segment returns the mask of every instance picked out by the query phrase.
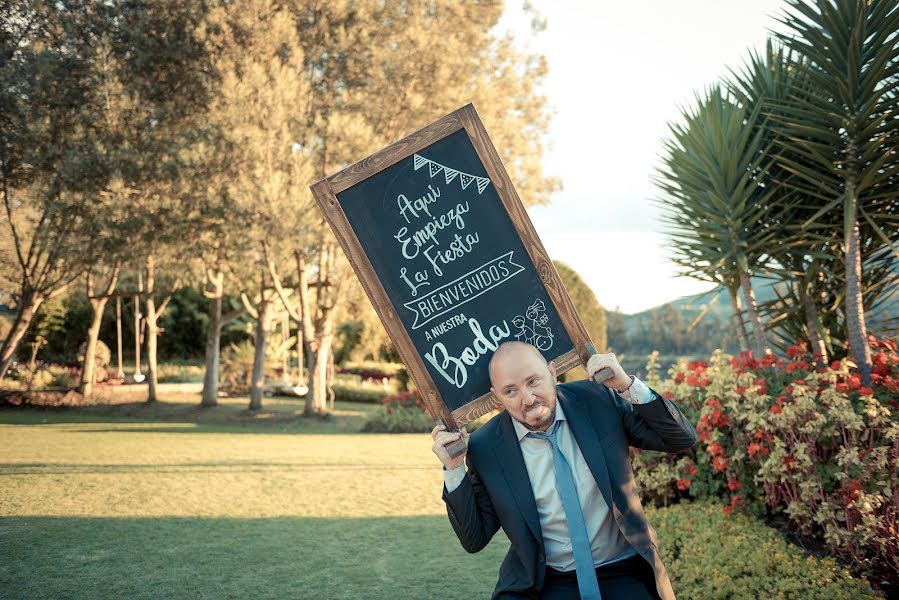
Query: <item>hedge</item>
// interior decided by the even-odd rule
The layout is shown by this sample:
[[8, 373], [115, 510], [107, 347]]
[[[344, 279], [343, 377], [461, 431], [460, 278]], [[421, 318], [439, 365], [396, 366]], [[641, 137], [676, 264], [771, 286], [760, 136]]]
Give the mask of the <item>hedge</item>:
[[776, 598], [811, 600], [852, 600], [883, 597], [873, 591], [867, 580], [853, 577], [849, 571], [830, 557], [819, 559], [807, 555], [799, 548], [789, 543], [776, 531], [757, 519], [741, 513], [726, 516], [720, 504], [710, 501], [680, 504], [660, 509], [647, 508], [647, 517], [659, 533], [660, 551], [678, 600], [710, 600], [719, 599], [748, 600]]

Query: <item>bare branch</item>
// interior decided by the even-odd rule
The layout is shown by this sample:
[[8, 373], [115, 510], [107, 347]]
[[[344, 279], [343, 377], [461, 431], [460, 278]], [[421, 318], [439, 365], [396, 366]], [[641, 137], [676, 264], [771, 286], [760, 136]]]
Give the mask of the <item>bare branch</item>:
[[299, 296], [299, 302], [301, 314], [301, 322], [304, 340], [306, 340], [308, 344], [312, 345], [314, 340], [314, 335], [312, 322], [309, 307], [309, 294], [307, 272], [305, 257], [301, 251], [297, 250], [294, 252], [297, 268], [297, 288]]
[[274, 263], [268, 259], [267, 263], [268, 269], [273, 281], [274, 288], [284, 307], [291, 319], [300, 325], [302, 325], [302, 315], [296, 309], [290, 305], [287, 291], [284, 289], [279, 277], [276, 272]]
[[240, 297], [244, 307], [246, 311], [253, 319], [259, 319], [259, 314], [248, 297], [247, 296], [245, 291], [242, 291]]
[[94, 298], [94, 284], [93, 273], [91, 269], [88, 269], [86, 275], [86, 291], [88, 298]]
[[245, 305], [240, 308], [225, 314], [221, 318], [220, 324], [223, 325], [236, 320], [244, 315], [249, 313]]
[[157, 310], [157, 316], [162, 316], [170, 302], [174, 294], [181, 286], [181, 279], [177, 278], [172, 286], [171, 290], [165, 298], [162, 303]]
[[4, 168], [3, 185], [3, 198], [8, 220], [12, 235], [17, 256], [26, 278], [27, 278], [27, 264], [21, 252], [21, 242], [13, 220], [11, 204], [9, 198], [8, 184]]

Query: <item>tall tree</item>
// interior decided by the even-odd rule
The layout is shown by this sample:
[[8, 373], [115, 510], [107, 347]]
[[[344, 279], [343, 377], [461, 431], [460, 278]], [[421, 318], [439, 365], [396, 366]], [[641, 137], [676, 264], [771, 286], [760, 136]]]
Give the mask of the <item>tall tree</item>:
[[[290, 8], [297, 16], [311, 88], [307, 110], [304, 148], [309, 152], [315, 178], [322, 178], [454, 109], [472, 100], [476, 103], [525, 204], [544, 202], [559, 183], [542, 172], [543, 138], [549, 118], [545, 97], [535, 91], [546, 70], [542, 57], [520, 53], [510, 38], [498, 38], [491, 33], [502, 12], [502, 2], [463, 3], [442, 0], [432, 3], [386, 3], [368, 0], [351, 3], [294, 2]], [[309, 302], [310, 310], [299, 313], [306, 342], [311, 379], [306, 412], [311, 415], [325, 410], [337, 304], [341, 302], [343, 281], [353, 279], [329, 232], [294, 248], [295, 264], [309, 267], [312, 277], [297, 271], [290, 277], [301, 303]], [[314, 290], [302, 290], [303, 279], [316, 283]], [[326, 230], [322, 217], [318, 217], [318, 230]]]
[[[760, 312], [766, 315], [769, 326], [781, 330], [783, 334], [792, 335], [798, 331], [798, 337], [809, 340], [814, 352], [819, 355], [819, 367], [827, 364], [829, 334], [824, 330], [815, 296], [813, 283], [832, 257], [825, 251], [829, 241], [819, 235], [811, 236], [798, 225], [811, 215], [808, 199], [798, 192], [791, 192], [790, 180], [794, 176], [775, 161], [767, 169], [765, 185], [780, 190], [771, 197], [766, 221], [757, 226], [777, 231], [778, 243], [768, 247], [768, 270], [770, 274], [781, 279], [789, 293], [780, 295], [776, 301], [760, 307]], [[740, 72], [733, 71], [727, 86], [741, 105], [751, 110], [760, 109], [763, 116], [753, 124], [764, 138], [764, 148], [771, 149], [777, 142], [777, 133], [771, 123], [776, 122], [778, 108], [791, 94], [795, 94], [807, 86], [797, 65], [799, 61], [795, 54], [774, 40], [768, 39], [765, 54], [753, 52]], [[795, 339], [783, 342], [791, 346]]]
[[208, 98], [202, 75], [207, 66], [205, 49], [196, 37], [195, 30], [203, 15], [203, 6], [189, 0], [164, 0], [157, 2], [125, 2], [106, 5], [106, 20], [110, 25], [106, 79], [118, 90], [105, 109], [107, 115], [107, 161], [120, 205], [125, 215], [118, 230], [118, 241], [127, 248], [133, 260], [142, 263], [145, 286], [140, 297], [144, 300], [148, 369], [148, 402], [156, 401], [158, 388], [158, 337], [162, 332], [159, 322], [186, 267], [193, 246], [192, 235], [201, 226], [200, 213], [190, 200], [190, 187], [183, 182], [192, 172], [186, 168], [185, 153], [194, 145], [198, 116], [204, 112]]
[[789, 8], [780, 20], [786, 29], [777, 36], [805, 60], [798, 66], [808, 80], [811, 93], [801, 90], [779, 106], [779, 129], [784, 150], [778, 158], [783, 167], [796, 175], [796, 187], [819, 204], [816, 212], [803, 224], [807, 231], [822, 225], [842, 228], [841, 254], [845, 267], [846, 326], [851, 352], [866, 385], [870, 382], [872, 364], [865, 317], [862, 269], [866, 247], [890, 246], [899, 257], [899, 205], [894, 201], [899, 163], [896, 147], [899, 125], [896, 115], [899, 105], [899, 7], [894, 0], [789, 0]]
[[[310, 229], [306, 222], [311, 209], [310, 198], [306, 187], [312, 178], [306, 139], [303, 105], [308, 99], [310, 89], [295, 16], [280, 4], [266, 0], [258, 0], [249, 11], [246, 7], [224, 3], [209, 13], [199, 33], [209, 47], [214, 49], [215, 93], [210, 109], [210, 121], [216, 132], [215, 148], [233, 164], [241, 166], [220, 182], [222, 195], [228, 198], [231, 208], [246, 224], [240, 235], [251, 251], [242, 254], [247, 272], [254, 274], [247, 280], [261, 282], [261, 289], [247, 290], [245, 307], [256, 321], [254, 373], [252, 380], [250, 409], [261, 409], [266, 347], [274, 292], [270, 283], [269, 263], [273, 256], [289, 258], [291, 248], [303, 245]], [[241, 243], [229, 236], [229, 245]]]
[[767, 264], [769, 246], [776, 240], [774, 232], [759, 227], [765, 220], [771, 197], [778, 190], [764, 185], [769, 162], [764, 132], [753, 125], [759, 117], [760, 109], [739, 106], [718, 86], [712, 86], [698, 102], [695, 111], [683, 111], [684, 124], [671, 124], [672, 137], [665, 142], [666, 155], [656, 181], [664, 193], [661, 205], [675, 262], [689, 269], [691, 274], [725, 283], [739, 281], [752, 327], [753, 351], [760, 356], [770, 352], [750, 278]]
[[0, 197], [4, 206], [0, 217], [6, 253], [14, 257], [14, 262], [0, 265], [0, 279], [15, 289], [16, 316], [10, 331], [0, 345], [0, 379], [5, 375], [17, 347], [40, 306], [82, 275], [91, 262], [85, 251], [90, 238], [90, 223], [95, 214], [95, 201], [107, 178], [93, 133], [95, 124], [88, 97], [95, 81], [91, 63], [98, 32], [92, 18], [97, 7], [87, 4], [28, 2], [5, 4], [0, 14], [0, 40], [3, 54], [0, 64]]
[[439, 2], [434, 6], [388, 3], [369, 0], [354, 3], [292, 2], [277, 4], [260, 0], [244, 11], [226, 3], [209, 13], [204, 34], [221, 48], [216, 64], [222, 74], [221, 103], [215, 116], [245, 168], [231, 181], [230, 193], [254, 210], [254, 239], [266, 242], [263, 251], [271, 280], [298, 329], [311, 379], [306, 414], [324, 413], [332, 368], [337, 309], [350, 285], [355, 285], [344, 258], [306, 188], [310, 182], [333, 172], [474, 98], [489, 109], [485, 117], [512, 170], [526, 203], [541, 202], [557, 183], [543, 176], [539, 160], [547, 117], [544, 98], [532, 92], [544, 69], [541, 60], [516, 53], [510, 40], [498, 40], [488, 33], [501, 14], [501, 4], [493, 2], [473, 5]]

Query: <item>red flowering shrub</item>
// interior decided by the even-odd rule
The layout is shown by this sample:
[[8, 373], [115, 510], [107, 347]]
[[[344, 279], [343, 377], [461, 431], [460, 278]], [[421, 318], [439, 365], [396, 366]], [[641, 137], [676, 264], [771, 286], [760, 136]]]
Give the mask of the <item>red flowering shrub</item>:
[[675, 400], [695, 425], [699, 439], [694, 449], [678, 456], [635, 450], [634, 473], [644, 498], [663, 505], [682, 498], [721, 498], [729, 515], [741, 507], [760, 514], [766, 510], [784, 514], [803, 534], [820, 536], [833, 551], [869, 571], [877, 571], [899, 584], [899, 396], [899, 355], [895, 341], [870, 339], [874, 369], [869, 386], [865, 386], [849, 358], [819, 368], [820, 357], [811, 355], [804, 341], [787, 348], [786, 362], [772, 354], [758, 361], [748, 351], [735, 358], [716, 351], [709, 363], [697, 362], [672, 366], [668, 381], [660, 381], [650, 361], [648, 383], [665, 396]]
[[395, 395], [386, 397], [381, 400], [382, 404], [389, 407], [400, 408], [408, 408], [414, 406], [421, 408], [423, 407], [423, 403], [420, 392], [417, 390], [409, 391], [401, 392]]
[[353, 367], [349, 368], [339, 368], [337, 373], [358, 375], [361, 381], [371, 381], [380, 382], [386, 379], [389, 380], [392, 376], [392, 375], [382, 370], [373, 368], [366, 368]]
[[434, 424], [429, 415], [424, 410], [421, 394], [417, 391], [402, 392], [396, 395], [383, 398], [381, 408], [370, 414], [363, 426], [362, 431], [369, 432], [412, 433], [429, 432]]

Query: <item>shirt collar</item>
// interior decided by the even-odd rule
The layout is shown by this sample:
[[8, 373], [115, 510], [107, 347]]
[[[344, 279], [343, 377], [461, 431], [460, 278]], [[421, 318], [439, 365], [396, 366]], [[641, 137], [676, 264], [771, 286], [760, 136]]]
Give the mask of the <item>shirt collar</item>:
[[[512, 417], [512, 422], [519, 442], [527, 436], [532, 431]], [[557, 421], [565, 421], [566, 419], [557, 395], [557, 401], [555, 413], [555, 418], [553, 424], [550, 428], [550, 431]]]

